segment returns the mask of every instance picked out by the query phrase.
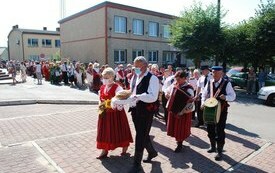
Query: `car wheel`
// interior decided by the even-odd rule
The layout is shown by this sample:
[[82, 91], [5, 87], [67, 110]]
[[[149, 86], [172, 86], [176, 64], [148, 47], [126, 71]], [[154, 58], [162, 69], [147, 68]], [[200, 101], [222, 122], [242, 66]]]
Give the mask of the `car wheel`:
[[270, 94], [267, 99], [267, 103], [266, 101], [267, 105], [274, 106], [275, 106], [275, 94]]

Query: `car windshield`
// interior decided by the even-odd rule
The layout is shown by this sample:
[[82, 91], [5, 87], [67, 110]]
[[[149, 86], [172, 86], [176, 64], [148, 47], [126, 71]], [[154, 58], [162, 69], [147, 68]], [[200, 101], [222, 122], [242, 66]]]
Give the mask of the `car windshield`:
[[240, 70], [235, 69], [231, 69], [227, 72], [227, 76], [231, 77], [229, 76], [236, 74], [240, 72]]

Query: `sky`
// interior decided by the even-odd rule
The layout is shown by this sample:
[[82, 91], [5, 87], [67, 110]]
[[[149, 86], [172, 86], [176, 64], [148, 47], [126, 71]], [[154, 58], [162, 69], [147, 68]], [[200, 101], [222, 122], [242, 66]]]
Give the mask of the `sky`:
[[[1, 16], [0, 25], [0, 47], [7, 47], [7, 38], [9, 33], [14, 25], [19, 25], [19, 28], [26, 29], [35, 29], [42, 30], [44, 26], [49, 30], [55, 30], [59, 26], [58, 22], [61, 18], [60, 11], [60, 0], [7, 0], [1, 1], [0, 16]], [[108, 0], [111, 2], [118, 3], [135, 7], [159, 12], [177, 16], [180, 16], [181, 11], [193, 5], [195, 1], [193, 0]], [[254, 16], [255, 12], [255, 9], [258, 9], [258, 5], [260, 2], [260, 0], [221, 0], [221, 7], [228, 12], [223, 21], [228, 24], [237, 24], [242, 21]], [[65, 17], [67, 17], [98, 4], [104, 2], [104, 0], [65, 0]], [[203, 5], [208, 5], [212, 3], [216, 4], [218, 0], [198, 0], [195, 2], [202, 2]]]

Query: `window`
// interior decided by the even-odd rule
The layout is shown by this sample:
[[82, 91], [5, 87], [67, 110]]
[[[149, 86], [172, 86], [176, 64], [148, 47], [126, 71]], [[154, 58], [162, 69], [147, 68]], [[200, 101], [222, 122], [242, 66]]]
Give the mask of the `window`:
[[148, 54], [148, 61], [151, 62], [157, 62], [158, 60], [158, 51], [149, 51]]
[[50, 39], [42, 39], [42, 47], [51, 47], [52, 45], [52, 43]]
[[38, 47], [38, 39], [28, 39], [28, 46], [31, 47]]
[[55, 47], [60, 48], [61, 47], [61, 43], [60, 40], [55, 40]]
[[165, 38], [169, 38], [170, 36], [170, 34], [169, 25], [163, 25], [163, 37]]
[[133, 34], [138, 35], [143, 35], [144, 33], [144, 21], [143, 20], [135, 19], [133, 21]]
[[114, 62], [115, 64], [122, 63], [126, 63], [126, 58], [127, 56], [126, 55], [127, 51], [125, 50], [114, 50]]
[[40, 59], [39, 55], [29, 55], [28, 58], [30, 61], [39, 61]]
[[133, 62], [134, 60], [137, 56], [144, 56], [144, 51], [142, 50], [133, 50], [132, 54], [132, 58]]
[[156, 37], [158, 36], [158, 32], [159, 28], [158, 27], [158, 23], [154, 22], [149, 22], [149, 36]]
[[115, 17], [115, 21], [114, 19], [115, 25], [115, 32], [120, 33], [126, 33], [127, 28], [126, 21], [126, 17], [116, 16]]
[[175, 52], [163, 52], [163, 56], [162, 61], [163, 59], [163, 64], [172, 64], [174, 61], [176, 54]]

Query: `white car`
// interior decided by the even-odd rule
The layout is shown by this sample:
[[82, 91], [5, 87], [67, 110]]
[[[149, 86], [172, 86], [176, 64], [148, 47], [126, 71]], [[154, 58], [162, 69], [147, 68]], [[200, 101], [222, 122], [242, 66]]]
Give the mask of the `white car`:
[[265, 87], [262, 87], [258, 93], [258, 98], [264, 100], [265, 100], [266, 104], [268, 105], [275, 106], [275, 86], [269, 86]]

